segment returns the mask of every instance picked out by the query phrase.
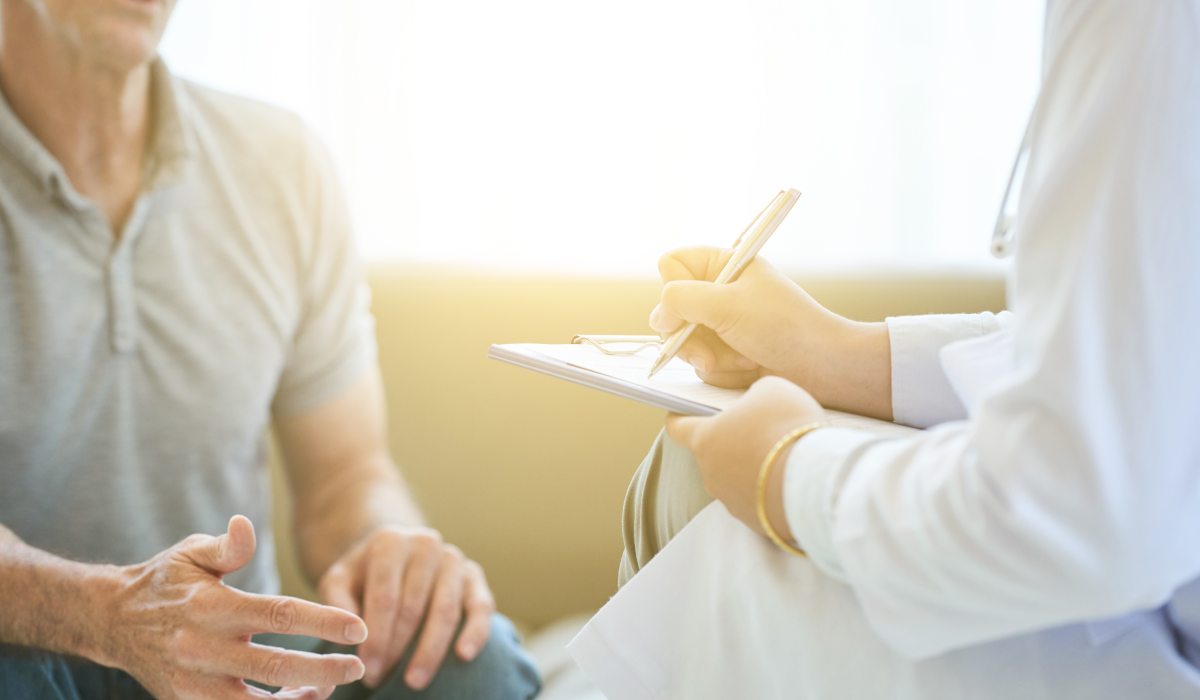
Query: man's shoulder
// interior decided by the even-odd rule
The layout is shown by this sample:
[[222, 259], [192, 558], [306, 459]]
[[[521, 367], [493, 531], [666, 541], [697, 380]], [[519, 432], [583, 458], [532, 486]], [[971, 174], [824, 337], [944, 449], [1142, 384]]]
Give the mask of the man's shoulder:
[[307, 164], [296, 159], [310, 160], [317, 155], [314, 151], [320, 147], [314, 134], [300, 116], [289, 110], [254, 99], [226, 92], [183, 79], [177, 79], [191, 106], [193, 125], [216, 146], [230, 155], [237, 155], [240, 162], [269, 164], [273, 169], [290, 164], [304, 169]]

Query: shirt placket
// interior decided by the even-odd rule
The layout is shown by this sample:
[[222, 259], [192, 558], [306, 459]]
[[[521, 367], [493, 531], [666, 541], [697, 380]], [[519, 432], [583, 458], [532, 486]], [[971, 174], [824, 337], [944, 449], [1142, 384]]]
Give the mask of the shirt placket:
[[[106, 281], [109, 310], [110, 345], [114, 354], [127, 354], [133, 351], [137, 343], [138, 325], [136, 290], [134, 279], [134, 252], [136, 239], [143, 226], [149, 208], [148, 195], [141, 195], [137, 201], [119, 240], [108, 261], [106, 272]], [[94, 209], [90, 214], [93, 219], [98, 217], [105, 230], [109, 230], [107, 220]]]

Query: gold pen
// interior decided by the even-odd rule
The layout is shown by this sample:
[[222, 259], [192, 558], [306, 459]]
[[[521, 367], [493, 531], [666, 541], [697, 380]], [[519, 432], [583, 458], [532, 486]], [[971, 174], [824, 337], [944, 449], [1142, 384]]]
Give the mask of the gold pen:
[[[715, 284], [725, 284], [735, 281], [740, 272], [749, 264], [790, 211], [801, 193], [793, 188], [786, 191], [780, 191], [762, 211], [750, 223], [733, 244], [734, 253], [714, 281]], [[683, 344], [696, 328], [698, 324], [692, 323], [678, 329], [665, 341], [659, 356], [652, 366], [648, 378], [651, 378], [676, 356]]]

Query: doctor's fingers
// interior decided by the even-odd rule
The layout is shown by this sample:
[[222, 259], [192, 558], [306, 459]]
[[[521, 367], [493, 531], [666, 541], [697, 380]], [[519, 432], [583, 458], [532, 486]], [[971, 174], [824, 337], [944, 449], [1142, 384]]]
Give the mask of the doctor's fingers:
[[724, 336], [740, 314], [740, 295], [735, 285], [718, 285], [714, 283], [694, 281], [674, 281], [664, 286], [660, 303], [651, 316], [651, 326], [662, 333], [668, 328], [676, 328], [683, 323], [694, 323], [705, 326]]
[[708, 373], [697, 370], [696, 374], [705, 383], [719, 388], [732, 389], [743, 389], [749, 387], [763, 375], [766, 370], [756, 369], [754, 370], [739, 370], [721, 371]]
[[666, 432], [673, 441], [688, 450], [694, 452], [697, 433], [706, 422], [713, 420], [713, 418], [705, 417], [686, 416], [678, 413], [669, 413], [666, 419]]
[[664, 283], [679, 280], [714, 281], [733, 254], [733, 249], [712, 246], [690, 246], [670, 250], [658, 260], [659, 275]]
[[[732, 348], [711, 329], [699, 325], [680, 349], [678, 356], [696, 369], [699, 376], [707, 382], [719, 386], [748, 386], [757, 376], [758, 364]], [[723, 383], [711, 382], [705, 377], [709, 375], [723, 375], [729, 378]]]

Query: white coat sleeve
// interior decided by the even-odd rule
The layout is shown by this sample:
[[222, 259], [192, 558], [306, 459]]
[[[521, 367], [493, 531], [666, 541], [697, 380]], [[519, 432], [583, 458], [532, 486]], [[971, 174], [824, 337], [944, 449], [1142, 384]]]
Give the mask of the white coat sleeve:
[[953, 342], [992, 334], [1011, 324], [1011, 311], [997, 315], [987, 312], [979, 314], [955, 314], [895, 317], [887, 319], [891, 358], [891, 386], [894, 422], [920, 428], [966, 418], [967, 411], [944, 372], [939, 357], [940, 349]]
[[849, 430], [821, 429], [800, 440], [789, 456], [784, 488], [788, 525], [819, 567], [851, 584], [874, 631], [900, 652], [915, 659], [1016, 634], [1158, 606], [1179, 586], [1200, 574], [1200, 360], [1200, 333], [1190, 319], [1200, 291], [1200, 3], [1190, 0], [1057, 0], [1048, 11], [1044, 80], [1021, 209], [1010, 307], [1015, 313], [1011, 370], [974, 404], [972, 419], [943, 424], [907, 440], [883, 440]]

